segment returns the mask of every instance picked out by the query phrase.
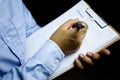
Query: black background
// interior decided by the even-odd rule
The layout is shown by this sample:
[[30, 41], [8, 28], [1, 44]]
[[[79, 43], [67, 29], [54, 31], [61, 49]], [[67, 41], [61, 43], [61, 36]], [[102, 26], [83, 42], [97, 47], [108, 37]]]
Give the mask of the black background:
[[[56, 80], [114, 80], [119, 79], [120, 65], [119, 67], [120, 59], [119, 61], [120, 47], [120, 41], [117, 42], [109, 47], [107, 48], [111, 51], [111, 55], [110, 56], [106, 56], [100, 61], [96, 62], [94, 66], [91, 67], [93, 68], [87, 68], [87, 69], [83, 71], [79, 69], [76, 67], [67, 72], [55, 79]], [[57, 17], [70, 8], [80, 0], [23, 0], [26, 5], [31, 12], [37, 23], [41, 26], [43, 26], [51, 21]], [[120, 12], [119, 6], [120, 8], [119, 0], [85, 0], [94, 10], [95, 11], [106, 21], [110, 24], [119, 32], [120, 32], [120, 24], [119, 20], [120, 16]]]

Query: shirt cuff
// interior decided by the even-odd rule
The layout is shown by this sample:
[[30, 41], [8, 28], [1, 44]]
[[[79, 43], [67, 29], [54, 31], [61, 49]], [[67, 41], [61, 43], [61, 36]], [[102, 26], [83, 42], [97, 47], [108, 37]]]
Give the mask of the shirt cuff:
[[63, 59], [65, 55], [64, 54], [58, 46], [58, 45], [51, 40], [47, 40], [35, 55], [34, 57], [38, 59], [40, 61], [44, 68], [45, 69], [51, 74], [57, 67], [58, 65]]

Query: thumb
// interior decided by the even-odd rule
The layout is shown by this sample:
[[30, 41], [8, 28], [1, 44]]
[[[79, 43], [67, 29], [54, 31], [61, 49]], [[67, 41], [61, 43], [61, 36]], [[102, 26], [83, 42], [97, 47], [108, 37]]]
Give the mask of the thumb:
[[80, 19], [69, 19], [69, 20], [65, 22], [65, 23], [61, 25], [61, 28], [67, 30], [71, 28], [72, 28], [73, 24], [77, 23], [79, 20]]
[[82, 34], [81, 35], [86, 33], [88, 28], [88, 27], [87, 23], [83, 22], [81, 22], [81, 23], [83, 27], [82, 27], [78, 29], [78, 34]]
[[84, 22], [80, 21], [72, 25], [71, 29], [70, 27], [71, 33], [75, 33], [77, 35], [78, 34], [80, 36], [86, 33], [88, 28], [88, 25]]

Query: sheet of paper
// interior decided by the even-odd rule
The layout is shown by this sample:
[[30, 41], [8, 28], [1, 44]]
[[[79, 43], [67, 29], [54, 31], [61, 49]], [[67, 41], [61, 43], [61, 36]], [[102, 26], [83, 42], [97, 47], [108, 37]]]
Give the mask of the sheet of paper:
[[[114, 40], [118, 39], [119, 35], [106, 23], [100, 18], [99, 17], [99, 16], [94, 13], [90, 7], [86, 2], [82, 0], [83, 1], [81, 1], [67, 11], [57, 18], [49, 23], [39, 30], [37, 31], [29, 37], [28, 38], [26, 42], [26, 54], [25, 59], [26, 61], [36, 53], [39, 48], [43, 45], [45, 41], [49, 39], [50, 37], [58, 27], [69, 19], [73, 19], [78, 18], [83, 21], [85, 21], [88, 25], [88, 30], [85, 38], [84, 39], [82, 44], [79, 50], [75, 53], [71, 55], [65, 57], [65, 58], [60, 64], [56, 70], [53, 74], [49, 79], [51, 80], [56, 77], [67, 71], [73, 67], [74, 67], [74, 63], [73, 65], [74, 60], [80, 53], [84, 53], [84, 54], [89, 51], [95, 52], [100, 50], [101, 49], [106, 46], [106, 47], [111, 43], [115, 42]], [[90, 14], [87, 13], [87, 9], [90, 13]], [[94, 20], [92, 17], [91, 19], [91, 15], [93, 17], [94, 15]], [[95, 22], [98, 21], [97, 23]]]

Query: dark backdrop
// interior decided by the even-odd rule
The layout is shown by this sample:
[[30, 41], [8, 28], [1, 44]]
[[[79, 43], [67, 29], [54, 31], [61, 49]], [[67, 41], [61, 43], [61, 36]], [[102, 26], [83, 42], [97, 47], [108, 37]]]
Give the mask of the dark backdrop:
[[[110, 49], [111, 53], [111, 55], [103, 58], [101, 61], [96, 62], [94, 66], [91, 68], [87, 68], [87, 69], [83, 71], [79, 69], [76, 67], [67, 72], [55, 79], [56, 80], [112, 80], [119, 79], [119, 75], [118, 75], [120, 70], [119, 67], [120, 59], [119, 61], [120, 47], [120, 41], [117, 42], [109, 47], [108, 48]], [[37, 22], [40, 26], [43, 26], [48, 23], [52, 20], [54, 19], [78, 2], [80, 0], [23, 0], [24, 2], [31, 12], [33, 16]], [[120, 32], [120, 23], [119, 21], [120, 15], [119, 6], [120, 8], [119, 0], [85, 0], [98, 14], [110, 24], [119, 32]]]

